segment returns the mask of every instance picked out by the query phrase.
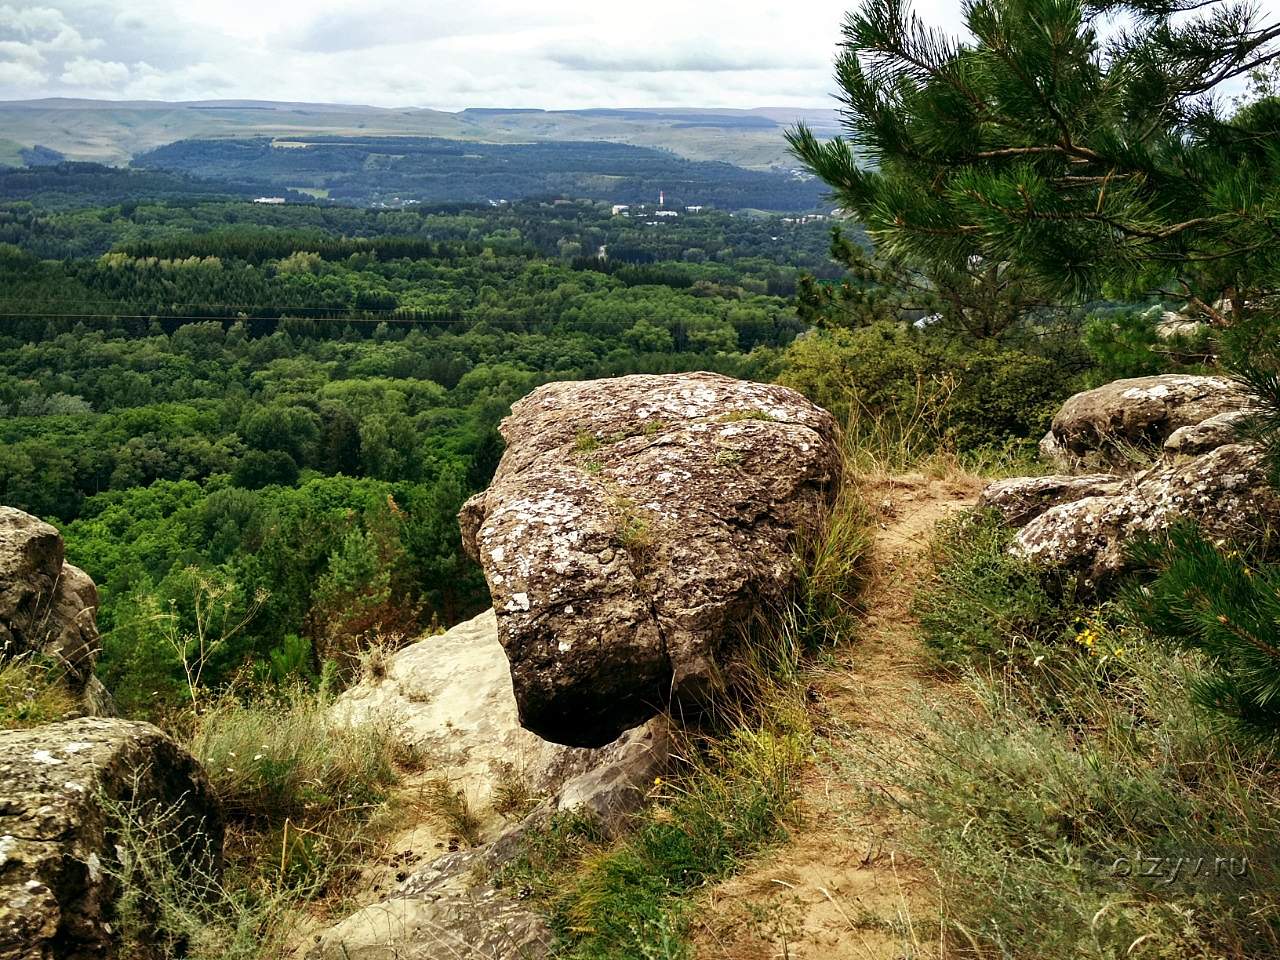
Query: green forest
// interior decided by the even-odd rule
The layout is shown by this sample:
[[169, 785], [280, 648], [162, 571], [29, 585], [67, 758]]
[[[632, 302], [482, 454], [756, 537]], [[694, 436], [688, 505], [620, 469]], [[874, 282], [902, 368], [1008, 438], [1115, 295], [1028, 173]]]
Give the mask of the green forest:
[[804, 326], [788, 298], [803, 267], [825, 271], [826, 227], [708, 213], [653, 227], [586, 202], [401, 212], [190, 201], [55, 210], [14, 203], [0, 214], [0, 300], [6, 313], [0, 348], [0, 501], [47, 518], [63, 529], [71, 552], [102, 588], [103, 677], [129, 711], [163, 710], [179, 700], [182, 671], [160, 637], [147, 634], [157, 610], [193, 616], [192, 567], [229, 583], [236, 612], [256, 610], [248, 631], [208, 666], [207, 682], [220, 686], [250, 661], [276, 678], [319, 675], [325, 661], [349, 671], [348, 655], [374, 632], [404, 636], [470, 616], [488, 603], [480, 572], [461, 556], [455, 515], [464, 497], [485, 486], [502, 450], [495, 427], [512, 403], [541, 381], [710, 368], [765, 379]]
[[664, 189], [673, 206], [700, 205], [729, 209], [752, 208], [775, 211], [813, 210], [821, 204], [822, 188], [813, 178], [780, 171], [754, 171], [723, 162], [686, 160], [669, 151], [601, 141], [558, 141], [523, 144], [500, 144], [400, 136], [392, 137], [301, 137], [279, 142], [268, 138], [178, 141], [135, 156], [134, 167], [183, 172], [238, 185], [266, 181], [278, 189], [308, 188], [336, 201], [381, 206], [451, 201], [480, 202], [566, 195], [629, 204], [655, 201]]
[[[153, 720], [192, 751], [229, 814], [224, 877], [188, 878], [167, 839], [142, 830], [120, 912], [138, 959], [259, 960], [301, 955], [304, 939], [362, 905], [406, 902], [453, 925], [429, 871], [462, 866], [467, 896], [533, 916], [548, 956], [569, 960], [725, 960], [745, 956], [914, 958], [1266, 960], [1280, 955], [1280, 284], [1280, 29], [1247, 2], [972, 0], [957, 37], [895, 0], [862, 0], [844, 21], [834, 68], [842, 135], [797, 124], [785, 139], [803, 172], [756, 173], [610, 142], [485, 145], [395, 136], [183, 140], [151, 150], [129, 170], [58, 161], [0, 172], [0, 502], [49, 520], [100, 590], [98, 675], [125, 717]], [[718, 636], [726, 666], [697, 705], [675, 701], [658, 719], [670, 763], [644, 771], [618, 827], [493, 764], [480, 803], [391, 725], [336, 721], [333, 697], [394, 677], [395, 655], [490, 606], [483, 572], [462, 553], [457, 511], [494, 478], [511, 405], [545, 382], [699, 370], [791, 387], [836, 416], [823, 521], [790, 530], [775, 570], [789, 570], [790, 591]], [[52, 724], [75, 709], [51, 663], [0, 663], [0, 729]], [[661, 536], [621, 496], [610, 547], [627, 549], [640, 591], [654, 587], [645, 554]], [[1056, 415], [1075, 394], [1100, 387], [1066, 425]], [[397, 853], [427, 823], [436, 849]], [[384, 886], [367, 887], [371, 860], [388, 860]], [[584, 431], [571, 446], [589, 454], [603, 439]], [[555, 671], [583, 655], [562, 645]], [[289, 202], [253, 203], [260, 189]]]
[[[546, 381], [700, 369], [794, 384], [841, 416], [898, 417], [925, 392], [947, 394], [937, 434], [956, 449], [1000, 455], [1029, 448], [1057, 404], [1078, 385], [1106, 378], [1154, 339], [1156, 307], [1103, 302], [1020, 321], [975, 342], [936, 295], [912, 298], [882, 278], [858, 274], [864, 234], [829, 221], [705, 212], [654, 221], [613, 215], [605, 205], [584, 200], [392, 210], [167, 197], [177, 181], [131, 171], [139, 199], [97, 207], [102, 179], [90, 169], [39, 201], [12, 202], [0, 209], [0, 501], [46, 518], [64, 530], [70, 552], [102, 588], [103, 678], [127, 711], [159, 714], [181, 702], [184, 680], [178, 658], [158, 630], [195, 617], [197, 570], [223, 584], [227, 617], [253, 616], [243, 632], [211, 659], [204, 680], [215, 689], [251, 666], [266, 681], [346, 672], [372, 636], [405, 637], [470, 616], [488, 604], [483, 578], [461, 552], [455, 515], [465, 497], [485, 486], [503, 449], [496, 428], [512, 402]], [[1200, 354], [1189, 344], [1184, 355], [1147, 356], [1152, 369], [1194, 364]], [[901, 325], [901, 312], [927, 321]]]

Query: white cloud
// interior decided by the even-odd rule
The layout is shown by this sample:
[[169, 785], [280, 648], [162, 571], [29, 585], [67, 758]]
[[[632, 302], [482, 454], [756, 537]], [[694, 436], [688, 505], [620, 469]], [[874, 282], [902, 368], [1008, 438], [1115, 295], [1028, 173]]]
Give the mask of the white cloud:
[[[235, 77], [229, 72], [215, 65], [206, 63], [193, 64], [176, 70], [165, 70], [140, 61], [134, 68], [131, 81], [121, 93], [129, 100], [166, 100], [179, 101], [223, 98], [230, 92], [237, 94]], [[269, 95], [258, 99], [275, 99]]]
[[0, 61], [18, 63], [32, 68], [36, 68], [43, 64], [45, 59], [42, 53], [32, 45], [14, 40], [0, 40]]
[[24, 92], [30, 95], [37, 95], [46, 81], [46, 77], [43, 72], [25, 63], [9, 61], [0, 61], [0, 90], [7, 89]]
[[129, 80], [130, 74], [128, 66], [119, 62], [88, 59], [83, 57], [77, 57], [67, 63], [59, 78], [61, 82], [76, 87], [90, 88], [96, 91], [109, 90], [113, 91]]
[[[469, 106], [569, 108], [621, 106], [832, 106], [832, 63], [844, 15], [858, 0], [644, 0], [632, 3], [602, 3], [597, 0], [491, 0], [403, 2], [394, 0], [223, 0], [201, 4], [161, 0], [0, 0], [0, 99], [64, 95], [164, 99], [244, 98], [460, 109]], [[961, 0], [916, 0], [915, 8], [928, 21], [955, 30], [961, 21]], [[1280, 13], [1280, 0], [1261, 0], [1274, 16]]]

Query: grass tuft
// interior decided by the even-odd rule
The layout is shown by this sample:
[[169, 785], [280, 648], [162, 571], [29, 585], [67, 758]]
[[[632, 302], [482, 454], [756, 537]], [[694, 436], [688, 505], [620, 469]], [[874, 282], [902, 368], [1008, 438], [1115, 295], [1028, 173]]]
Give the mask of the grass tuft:
[[60, 670], [27, 657], [0, 662], [0, 730], [22, 729], [60, 720], [76, 709], [76, 701], [67, 688]]
[[481, 842], [481, 821], [472, 808], [463, 790], [456, 787], [445, 778], [434, 778], [424, 785], [422, 795], [426, 808], [443, 829], [447, 829], [459, 843], [468, 846], [475, 846]]
[[382, 803], [395, 779], [397, 750], [388, 732], [373, 725], [335, 726], [328, 720], [328, 700], [298, 686], [277, 692], [260, 692], [248, 704], [230, 695], [212, 703], [200, 716], [188, 747], [204, 765], [218, 795], [230, 817], [251, 822], [280, 823], [289, 818], [316, 821], [356, 808], [370, 807]]
[[920, 621], [920, 635], [927, 649], [940, 664], [953, 667], [972, 663], [1001, 665], [1017, 661], [1029, 661], [1062, 639], [1076, 613], [1074, 580], [1047, 575], [1007, 551], [1014, 535], [994, 513], [968, 512], [951, 517], [941, 523], [930, 546], [931, 575], [915, 595], [913, 611]]

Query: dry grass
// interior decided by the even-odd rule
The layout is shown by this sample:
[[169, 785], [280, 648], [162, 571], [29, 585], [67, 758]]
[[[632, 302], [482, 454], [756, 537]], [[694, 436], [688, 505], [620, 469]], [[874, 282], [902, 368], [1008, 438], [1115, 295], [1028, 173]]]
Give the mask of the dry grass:
[[434, 778], [427, 781], [422, 787], [421, 800], [429, 815], [445, 830], [449, 832], [452, 841], [459, 845], [474, 846], [480, 843], [482, 822], [473, 809], [464, 791], [445, 778]]
[[62, 719], [76, 710], [77, 703], [66, 686], [61, 670], [28, 657], [0, 662], [0, 730], [26, 728]]

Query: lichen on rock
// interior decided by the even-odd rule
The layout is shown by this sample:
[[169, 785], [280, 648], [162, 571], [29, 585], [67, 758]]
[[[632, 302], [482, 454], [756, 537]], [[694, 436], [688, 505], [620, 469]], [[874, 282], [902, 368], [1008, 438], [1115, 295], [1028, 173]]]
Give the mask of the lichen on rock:
[[994, 482], [983, 493], [981, 503], [998, 510], [1007, 524], [1018, 528], [1011, 550], [1036, 564], [1078, 570], [1096, 584], [1126, 569], [1130, 545], [1135, 539], [1164, 531], [1180, 519], [1196, 523], [1209, 537], [1247, 541], [1262, 537], [1266, 528], [1280, 520], [1280, 499], [1268, 481], [1262, 452], [1254, 445], [1238, 442], [1238, 427], [1249, 411], [1250, 397], [1239, 384], [1226, 378], [1167, 375], [1119, 381], [1073, 396], [1062, 407], [1042, 448], [1059, 467], [1104, 463], [1119, 469], [1126, 460], [1118, 444], [1142, 445], [1163, 459], [1141, 471], [1124, 473], [1019, 478]]
[[120, 829], [113, 806], [127, 807], [140, 829], [168, 832], [177, 839], [169, 852], [216, 878], [221, 859], [224, 820], [209, 783], [196, 760], [160, 730], [148, 723], [102, 718], [82, 718], [24, 730], [0, 732], [0, 958], [7, 960], [49, 960], [115, 956], [116, 940], [115, 906], [122, 869], [116, 846]]
[[841, 469], [836, 425], [831, 415], [784, 387], [744, 382], [709, 372], [547, 384], [516, 404], [501, 429], [508, 445], [491, 486], [466, 503], [460, 516], [465, 545], [485, 570], [498, 618], [499, 636], [509, 658], [522, 724], [547, 739], [578, 746], [599, 746], [677, 700], [693, 704], [720, 682], [721, 662], [735, 629], [757, 609], [780, 601], [793, 583], [792, 542], [798, 531], [821, 524], [836, 489]]

